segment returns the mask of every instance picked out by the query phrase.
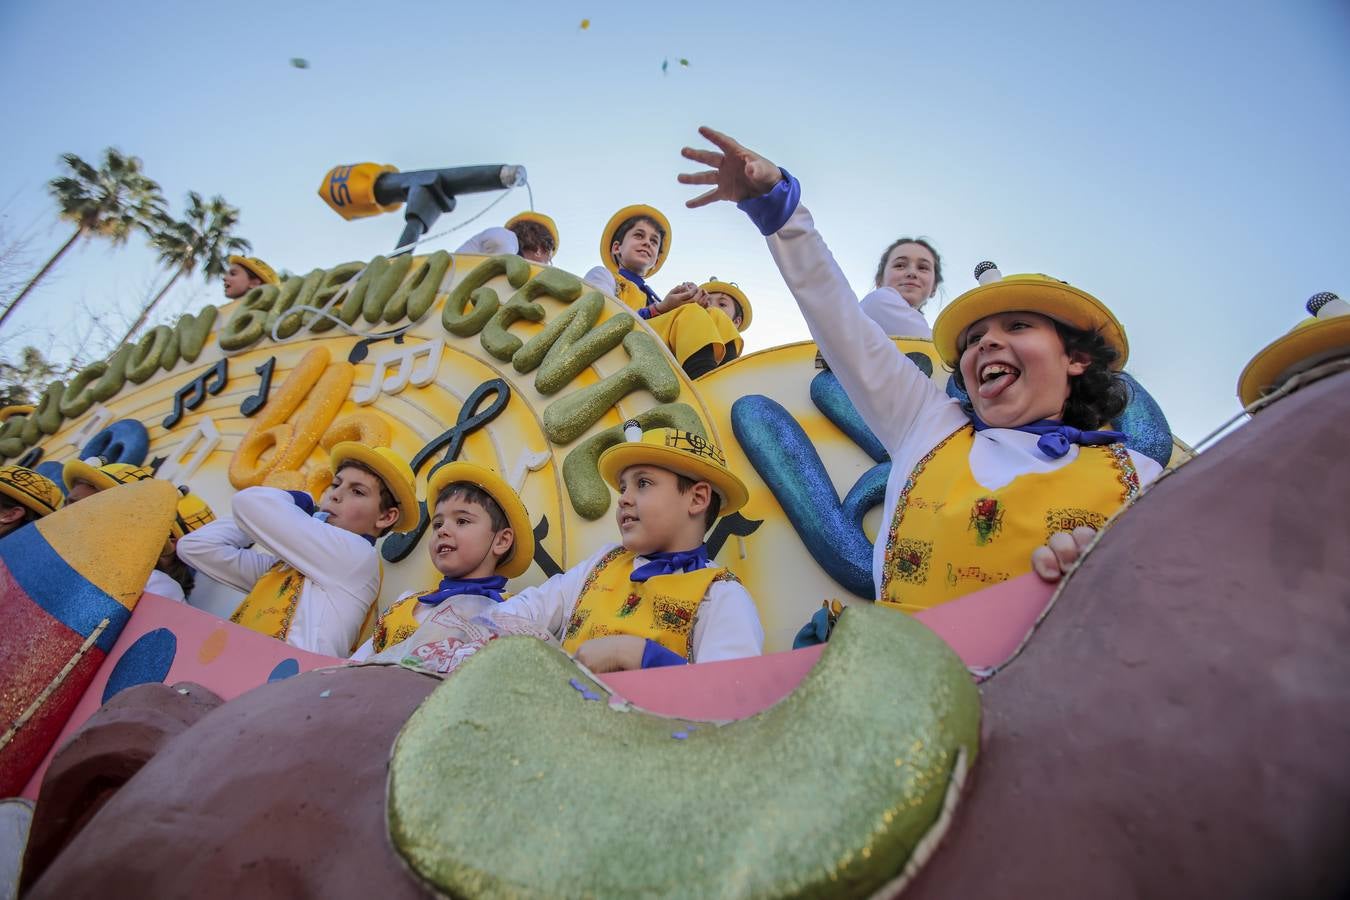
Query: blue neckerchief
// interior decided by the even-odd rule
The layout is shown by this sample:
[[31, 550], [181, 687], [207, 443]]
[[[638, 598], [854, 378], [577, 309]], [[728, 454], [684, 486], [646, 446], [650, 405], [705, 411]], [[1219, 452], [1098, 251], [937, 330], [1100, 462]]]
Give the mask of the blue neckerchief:
[[632, 283], [642, 291], [647, 298], [647, 305], [650, 306], [660, 302], [661, 298], [648, 286], [643, 277], [625, 268], [619, 267], [619, 274]]
[[709, 561], [705, 545], [701, 545], [689, 551], [667, 552], [644, 554], [648, 562], [634, 569], [630, 577], [633, 582], [644, 582], [652, 577], [698, 569], [706, 567]]
[[[1037, 447], [1047, 456], [1053, 459], [1059, 459], [1066, 455], [1073, 444], [1088, 445], [1104, 445], [1126, 441], [1126, 435], [1120, 432], [1108, 430], [1084, 431], [1051, 419], [1043, 419], [1036, 422], [1014, 427], [1010, 429], [1038, 435]], [[977, 415], [970, 413], [976, 432], [992, 427], [983, 422]]]
[[453, 596], [472, 595], [486, 597], [498, 603], [504, 602], [500, 592], [506, 585], [507, 579], [503, 576], [496, 575], [480, 578], [462, 578], [458, 579], [447, 576], [442, 579], [436, 591], [418, 598], [418, 602], [434, 605]]

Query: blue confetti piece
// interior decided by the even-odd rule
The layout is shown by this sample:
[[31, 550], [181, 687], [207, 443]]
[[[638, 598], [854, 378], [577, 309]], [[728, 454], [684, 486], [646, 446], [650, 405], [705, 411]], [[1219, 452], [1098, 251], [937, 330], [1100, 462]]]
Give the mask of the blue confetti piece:
[[601, 700], [601, 696], [590, 690], [575, 678], [571, 678], [569, 681], [570, 686], [579, 692], [587, 700]]
[[689, 736], [687, 731], [677, 731], [672, 734], [671, 737], [677, 740], [686, 740]]
[[166, 628], [159, 628], [144, 634], [133, 643], [116, 663], [105, 686], [102, 698], [103, 704], [125, 689], [141, 684], [162, 682], [168, 674], [176, 655], [176, 637], [172, 631]]
[[276, 665], [267, 678], [267, 683], [283, 680], [294, 676], [299, 673], [299, 664], [297, 659], [293, 658], [287, 658]]

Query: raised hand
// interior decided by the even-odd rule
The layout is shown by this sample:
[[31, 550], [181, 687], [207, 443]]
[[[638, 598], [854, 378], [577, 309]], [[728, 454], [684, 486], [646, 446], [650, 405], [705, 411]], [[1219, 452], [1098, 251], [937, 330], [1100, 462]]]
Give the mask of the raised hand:
[[705, 126], [699, 128], [699, 133], [718, 148], [720, 152], [684, 147], [681, 152], [684, 158], [709, 166], [711, 170], [679, 174], [678, 181], [683, 184], [716, 186], [686, 203], [688, 208], [697, 208], [722, 199], [735, 202], [763, 195], [772, 189], [782, 178], [779, 168], [769, 160], [741, 145], [731, 137]]

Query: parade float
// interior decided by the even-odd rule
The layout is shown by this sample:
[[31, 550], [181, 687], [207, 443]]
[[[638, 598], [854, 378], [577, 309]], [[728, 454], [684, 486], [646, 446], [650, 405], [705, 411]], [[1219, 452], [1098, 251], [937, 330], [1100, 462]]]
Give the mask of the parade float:
[[[27, 897], [92, 890], [111, 895], [387, 896], [870, 895], [1311, 895], [1343, 885], [1349, 783], [1335, 753], [1350, 746], [1343, 695], [1349, 578], [1339, 550], [1350, 536], [1338, 448], [1347, 442], [1347, 374], [1328, 371], [1193, 461], [1142, 384], [1116, 427], [1170, 472], [1116, 520], [1058, 591], [1026, 575], [913, 618], [871, 607], [871, 556], [890, 461], [808, 341], [748, 354], [692, 382], [643, 320], [567, 272], [513, 257], [409, 251], [300, 274], [164, 325], [44, 392], [33, 408], [4, 410], [0, 456], [59, 477], [68, 458], [150, 465], [156, 476], [58, 512], [0, 543], [6, 578], [4, 656], [3, 827], [28, 835], [21, 885]], [[332, 477], [326, 450], [342, 440], [389, 448], [411, 461], [420, 489], [439, 463], [467, 459], [500, 471], [521, 495], [533, 521], [534, 561], [509, 587], [537, 584], [613, 540], [612, 496], [596, 465], [628, 420], [689, 430], [718, 445], [750, 488], [750, 502], [709, 534], [709, 554], [736, 573], [759, 605], [766, 657], [596, 678], [553, 649], [523, 637], [493, 641], [447, 681], [399, 666], [343, 666], [225, 622], [239, 595], [201, 580], [189, 607], [141, 592], [183, 484], [225, 515], [234, 491], [257, 484], [319, 493]], [[420, 546], [427, 524], [425, 505], [417, 529], [383, 539], [381, 606], [439, 579]], [[829, 645], [788, 652], [800, 626], [831, 600], [850, 607]], [[929, 341], [899, 337], [897, 345], [949, 392], [956, 391]], [[1298, 360], [1286, 353], [1254, 389], [1259, 398]], [[1343, 354], [1346, 335], [1322, 330], [1319, 361]], [[378, 199], [347, 170], [342, 185]]]

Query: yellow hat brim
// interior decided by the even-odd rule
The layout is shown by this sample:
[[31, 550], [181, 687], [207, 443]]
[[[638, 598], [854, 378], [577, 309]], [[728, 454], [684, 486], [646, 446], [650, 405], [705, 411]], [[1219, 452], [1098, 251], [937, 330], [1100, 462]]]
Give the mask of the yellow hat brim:
[[62, 473], [63, 481], [67, 491], [71, 490], [77, 481], [83, 481], [93, 486], [99, 491], [107, 490], [120, 483], [110, 475], [80, 459], [72, 459], [64, 463]]
[[399, 519], [391, 529], [396, 532], [405, 533], [416, 529], [420, 518], [418, 501], [412, 484], [407, 477], [407, 473], [402, 472], [385, 457], [366, 445], [351, 440], [335, 444], [330, 452], [330, 459], [335, 473], [343, 461], [352, 460], [362, 463], [375, 471], [393, 495], [400, 512]]
[[1128, 358], [1128, 343], [1124, 329], [1109, 308], [1094, 296], [1071, 285], [1040, 275], [1013, 275], [966, 292], [941, 311], [933, 325], [933, 342], [944, 364], [951, 369], [956, 369], [960, 360], [959, 339], [966, 329], [981, 319], [1004, 312], [1021, 311], [1035, 312], [1079, 330], [1099, 333], [1119, 355], [1110, 368], [1114, 371], [1122, 371]]
[[504, 227], [509, 229], [519, 222], [533, 222], [543, 226], [550, 234], [554, 242], [554, 251], [556, 252], [560, 246], [560, 235], [555, 221], [550, 217], [544, 214], [532, 211], [525, 211], [512, 217], [505, 223]]
[[619, 475], [630, 466], [648, 464], [680, 474], [698, 481], [708, 481], [723, 500], [718, 515], [728, 515], [741, 509], [748, 500], [748, 490], [743, 482], [732, 472], [684, 451], [647, 442], [627, 441], [613, 446], [603, 452], [598, 461], [598, 471], [607, 484], [618, 491]]
[[59, 488], [55, 484], [50, 482], [52, 494], [47, 500], [24, 491], [8, 481], [0, 479], [0, 493], [41, 516], [45, 516], [54, 512], [60, 506], [62, 499]]
[[752, 319], [752, 305], [743, 291], [737, 286], [729, 283], [718, 281], [708, 281], [699, 287], [706, 292], [719, 292], [724, 293], [735, 298], [742, 308], [742, 324], [738, 330], [742, 332], [749, 330]]
[[262, 261], [247, 257], [232, 255], [227, 258], [227, 264], [237, 264], [259, 278], [264, 284], [275, 285], [280, 283], [279, 277], [271, 267]]
[[433, 472], [427, 483], [427, 501], [429, 513], [433, 512], [437, 497], [447, 485], [457, 482], [468, 482], [486, 491], [497, 503], [505, 515], [514, 535], [514, 544], [509, 556], [497, 566], [496, 573], [512, 579], [527, 571], [533, 559], [535, 543], [528, 512], [515, 490], [499, 475], [489, 468], [466, 461], [455, 461], [442, 466]]
[[624, 207], [614, 214], [607, 223], [602, 233], [600, 247], [600, 256], [603, 264], [616, 278], [620, 277], [611, 249], [614, 233], [627, 219], [637, 216], [647, 217], [657, 222], [665, 233], [656, 259], [651, 268], [644, 274], [644, 278], [654, 275], [659, 271], [668, 255], [672, 234], [670, 224], [666, 216], [654, 207], [643, 204], [637, 204]]
[[1350, 314], [1323, 320], [1312, 318], [1306, 319], [1291, 332], [1277, 339], [1257, 353], [1242, 371], [1238, 383], [1238, 397], [1245, 408], [1250, 406], [1292, 374], [1290, 370], [1303, 363], [1307, 366], [1340, 355], [1350, 355]]

